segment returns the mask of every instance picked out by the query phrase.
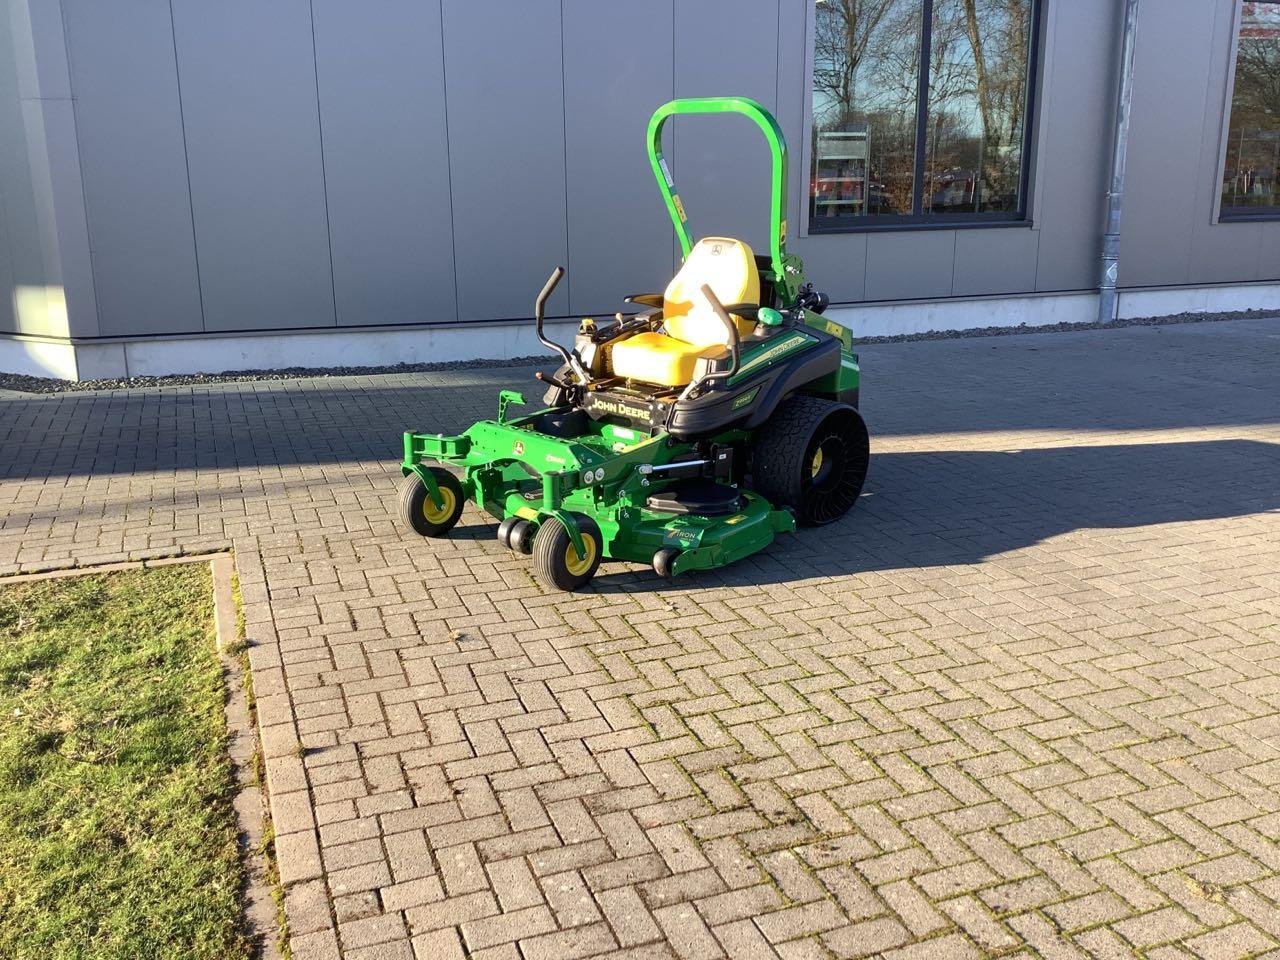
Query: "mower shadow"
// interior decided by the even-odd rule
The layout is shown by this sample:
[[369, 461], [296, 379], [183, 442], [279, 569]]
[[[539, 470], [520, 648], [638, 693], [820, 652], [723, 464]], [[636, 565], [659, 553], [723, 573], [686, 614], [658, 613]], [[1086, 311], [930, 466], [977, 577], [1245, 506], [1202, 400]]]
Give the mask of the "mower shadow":
[[593, 588], [607, 593], [698, 590], [794, 582], [883, 570], [972, 564], [1061, 535], [1088, 529], [1114, 530], [1222, 519], [1280, 511], [1280, 444], [1235, 439], [1225, 440], [1060, 447], [1005, 451], [959, 450], [873, 454], [867, 485], [855, 509], [838, 523], [781, 537], [764, 551], [721, 570], [699, 571], [667, 582], [642, 569], [609, 564], [596, 577]]

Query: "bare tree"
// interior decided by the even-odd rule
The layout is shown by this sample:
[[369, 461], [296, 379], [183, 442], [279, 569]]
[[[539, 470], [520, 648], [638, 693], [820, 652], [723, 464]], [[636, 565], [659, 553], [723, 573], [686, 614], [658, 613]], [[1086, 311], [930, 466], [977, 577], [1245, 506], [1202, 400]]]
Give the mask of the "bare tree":
[[1254, 38], [1241, 36], [1238, 47], [1235, 92], [1233, 98], [1232, 125], [1249, 126], [1259, 129], [1280, 129], [1280, 37]]
[[856, 107], [859, 74], [874, 35], [897, 0], [828, 0], [817, 7], [816, 20], [814, 87], [833, 100], [838, 113], [853, 111]]

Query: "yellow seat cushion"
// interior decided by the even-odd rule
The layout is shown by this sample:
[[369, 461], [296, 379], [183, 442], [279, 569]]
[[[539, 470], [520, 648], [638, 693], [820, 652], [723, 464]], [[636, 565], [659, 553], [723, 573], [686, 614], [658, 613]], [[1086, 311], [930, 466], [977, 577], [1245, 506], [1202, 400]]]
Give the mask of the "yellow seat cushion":
[[724, 352], [724, 345], [697, 346], [656, 332], [643, 332], [614, 344], [611, 349], [611, 364], [614, 375], [657, 385], [682, 386], [692, 381], [698, 358], [717, 356]]
[[[759, 302], [760, 292], [759, 274], [751, 248], [740, 240], [712, 237], [702, 239], [694, 246], [664, 293], [663, 319], [664, 333], [645, 332], [616, 343], [610, 351], [613, 375], [664, 386], [683, 386], [693, 379], [698, 358], [721, 356], [730, 341], [729, 333], [701, 291], [708, 284], [722, 305]], [[750, 334], [753, 324], [735, 315], [733, 319], [741, 337]]]

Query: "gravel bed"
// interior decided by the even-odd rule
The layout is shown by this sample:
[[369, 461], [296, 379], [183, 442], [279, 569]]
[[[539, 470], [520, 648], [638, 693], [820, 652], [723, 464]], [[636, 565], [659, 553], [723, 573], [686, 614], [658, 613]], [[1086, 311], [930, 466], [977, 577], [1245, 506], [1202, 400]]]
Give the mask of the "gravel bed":
[[459, 361], [371, 366], [351, 366], [316, 368], [292, 367], [267, 370], [231, 371], [217, 374], [199, 373], [74, 381], [0, 372], [0, 389], [37, 394], [65, 392], [201, 385], [232, 382], [250, 382], [432, 372], [458, 370], [530, 366], [548, 363], [547, 354], [504, 359], [479, 359]]
[[[433, 363], [398, 364], [389, 366], [352, 366], [317, 368], [293, 367], [270, 370], [249, 370], [210, 374], [203, 373], [73, 381], [0, 372], [0, 389], [33, 394], [227, 383], [416, 373], [542, 365], [554, 359], [544, 354], [506, 359], [482, 359]], [[1157, 326], [1278, 317], [1273, 311], [1249, 310], [1236, 312], [1196, 313], [1119, 320], [1112, 323], [1063, 323], [1041, 326], [988, 327], [885, 336], [855, 338], [856, 345], [880, 344], [1097, 330], [1144, 326]]]
[[1105, 330], [1135, 327], [1217, 322], [1245, 319], [1261, 319], [1280, 318], [1273, 310], [1247, 310], [1243, 311], [1207, 313], [1187, 313], [1141, 318], [1121, 319], [1111, 322], [1062, 323], [1038, 326], [1024, 324], [1011, 327], [987, 327], [889, 336], [856, 338], [855, 344], [878, 344], [1034, 334]]

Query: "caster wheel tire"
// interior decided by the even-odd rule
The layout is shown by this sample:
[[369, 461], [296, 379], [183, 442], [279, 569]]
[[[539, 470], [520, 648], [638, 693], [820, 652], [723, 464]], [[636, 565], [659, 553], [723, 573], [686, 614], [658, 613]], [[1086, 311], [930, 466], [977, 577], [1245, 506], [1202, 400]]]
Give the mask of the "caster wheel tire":
[[430, 471], [438, 486], [441, 502], [440, 507], [433, 503], [419, 477], [413, 473], [408, 474], [402, 481], [399, 488], [399, 514], [402, 521], [419, 535], [430, 537], [443, 537], [456, 525], [461, 516], [465, 499], [460, 481], [451, 473], [443, 469], [432, 467]]
[[777, 506], [793, 508], [800, 525], [814, 526], [829, 523], [840, 518], [854, 505], [861, 491], [869, 465], [869, 440], [866, 426], [857, 410], [846, 404], [803, 395], [785, 400], [755, 438], [752, 482], [755, 489]]
[[575, 590], [590, 581], [597, 571], [601, 559], [603, 542], [598, 525], [586, 515], [575, 514], [587, 556], [580, 559], [573, 547], [568, 531], [560, 521], [553, 517], [542, 523], [533, 539], [533, 565], [536, 576], [549, 586], [566, 591]]
[[512, 530], [521, 519], [517, 517], [509, 517], [501, 521], [497, 529], [496, 539], [504, 547], [511, 548], [512, 546], [510, 537]]
[[507, 546], [514, 551], [523, 554], [528, 555], [532, 553], [536, 530], [533, 524], [523, 519], [518, 519], [508, 533]]
[[652, 565], [654, 570], [661, 578], [674, 579], [673, 565], [675, 560], [679, 555], [680, 551], [673, 548], [662, 548], [653, 555]]

